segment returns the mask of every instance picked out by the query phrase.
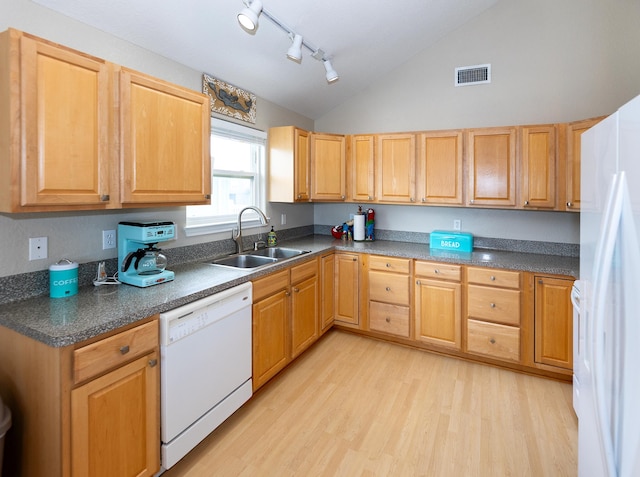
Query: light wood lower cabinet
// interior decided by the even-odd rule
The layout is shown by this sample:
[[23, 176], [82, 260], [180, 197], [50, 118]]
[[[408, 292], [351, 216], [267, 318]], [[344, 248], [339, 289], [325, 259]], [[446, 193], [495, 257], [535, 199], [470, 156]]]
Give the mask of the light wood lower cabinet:
[[157, 316], [139, 325], [85, 343], [59, 348], [54, 348], [5, 328], [0, 329], [0, 391], [13, 416], [13, 423], [4, 453], [4, 471], [6, 475], [87, 476], [153, 476], [160, 468], [160, 446], [158, 327]]
[[320, 281], [320, 333], [324, 333], [333, 325], [335, 316], [335, 255], [332, 251], [331, 253], [320, 257], [319, 269]]
[[338, 252], [335, 256], [335, 322], [347, 326], [356, 328], [360, 327], [359, 289], [360, 279], [359, 275], [360, 263], [360, 258], [358, 254]]
[[449, 264], [423, 261], [415, 261], [415, 303], [414, 308], [416, 340], [428, 344], [461, 350], [462, 342], [461, 281], [461, 266]]
[[253, 281], [253, 314], [252, 318], [253, 344], [253, 391], [257, 390], [318, 339], [320, 333], [318, 267], [317, 258]]
[[410, 316], [410, 299], [411, 267], [412, 261], [408, 259], [370, 255], [368, 261], [369, 330], [375, 331], [407, 338], [411, 337]]
[[520, 337], [521, 309], [521, 272], [474, 267], [467, 267], [467, 338], [466, 352], [519, 363], [521, 359], [521, 341]]
[[534, 279], [535, 301], [534, 323], [535, 333], [535, 363], [557, 367], [569, 370], [573, 370], [573, 338], [572, 305], [570, 296], [573, 280], [555, 277], [536, 275]]

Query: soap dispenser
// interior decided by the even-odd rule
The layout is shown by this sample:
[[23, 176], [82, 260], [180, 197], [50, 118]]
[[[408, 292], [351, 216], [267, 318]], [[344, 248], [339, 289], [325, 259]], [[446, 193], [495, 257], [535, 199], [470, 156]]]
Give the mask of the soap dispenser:
[[273, 225], [270, 232], [268, 232], [267, 237], [267, 245], [268, 247], [272, 247], [277, 245], [277, 236], [275, 231], [274, 230]]

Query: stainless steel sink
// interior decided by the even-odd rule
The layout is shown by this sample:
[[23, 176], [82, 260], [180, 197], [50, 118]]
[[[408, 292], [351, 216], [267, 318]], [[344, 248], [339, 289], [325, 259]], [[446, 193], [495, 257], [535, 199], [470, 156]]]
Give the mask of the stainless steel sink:
[[279, 247], [270, 247], [272, 248], [267, 248], [251, 251], [244, 253], [254, 256], [270, 257], [277, 259], [286, 259], [301, 255], [310, 252], [296, 249], [285, 248]]
[[214, 260], [211, 262], [212, 264], [236, 268], [248, 269], [252, 269], [269, 264], [274, 263], [278, 260], [275, 258], [264, 256], [259, 256], [243, 254], [229, 256]]
[[283, 261], [310, 252], [308, 251], [278, 247], [272, 247], [263, 249], [245, 252], [241, 254], [237, 254], [231, 255], [214, 260], [208, 263], [216, 265], [227, 267], [243, 269], [253, 269], [277, 262]]

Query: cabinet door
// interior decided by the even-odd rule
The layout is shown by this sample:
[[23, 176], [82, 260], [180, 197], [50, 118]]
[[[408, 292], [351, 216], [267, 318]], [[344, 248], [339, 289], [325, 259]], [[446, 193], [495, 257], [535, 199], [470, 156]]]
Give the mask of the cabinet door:
[[555, 366], [571, 370], [573, 366], [572, 304], [570, 298], [571, 289], [573, 280], [536, 276], [535, 281], [535, 362]]
[[422, 342], [460, 350], [461, 346], [461, 283], [427, 279], [418, 279], [415, 285], [415, 311], [416, 339]]
[[469, 174], [468, 179], [468, 205], [512, 207], [516, 205], [516, 128], [492, 128], [472, 130], [467, 132], [467, 153]]
[[291, 326], [292, 334], [292, 358], [295, 358], [314, 342], [316, 341], [319, 335], [318, 312], [318, 278], [314, 276], [292, 286], [291, 301], [291, 306], [292, 322]]
[[290, 360], [289, 343], [290, 330], [289, 315], [289, 299], [290, 291], [282, 290], [253, 304], [252, 330], [253, 334], [253, 387], [254, 391], [285, 367]]
[[581, 169], [580, 165], [581, 149], [581, 136], [583, 132], [599, 122], [602, 118], [587, 119], [567, 124], [566, 133], [566, 210], [580, 212], [580, 194], [581, 190], [580, 183]]
[[296, 128], [294, 132], [294, 193], [295, 201], [309, 201], [311, 196], [310, 191], [310, 147], [309, 132]]
[[345, 137], [341, 135], [320, 134], [312, 133], [310, 141], [311, 159], [311, 196], [312, 200], [321, 200], [342, 201], [346, 199], [346, 154]]
[[374, 179], [375, 177], [374, 136], [368, 135], [362, 136], [354, 136], [350, 137], [349, 167], [349, 198], [354, 201], [361, 202], [372, 201], [375, 197], [374, 189], [375, 185]]
[[359, 324], [359, 258], [357, 254], [337, 253], [335, 260], [335, 321], [341, 324], [353, 325], [357, 327]]
[[159, 448], [160, 437], [159, 428], [159, 399], [158, 356], [157, 352], [153, 352], [71, 391], [72, 421], [71, 437], [72, 475], [81, 476], [153, 476], [160, 468]]
[[438, 132], [420, 134], [418, 167], [419, 171], [418, 178], [418, 196], [421, 202], [427, 204], [439, 204], [462, 205], [463, 151], [463, 135], [461, 131], [440, 131]]
[[121, 179], [121, 201], [124, 205], [155, 204], [205, 204], [210, 202], [211, 186], [209, 145], [210, 141], [210, 123], [209, 98], [203, 94], [173, 85], [124, 68], [120, 74]]
[[332, 254], [321, 257], [320, 262], [321, 287], [320, 310], [320, 330], [323, 332], [330, 328], [334, 321], [335, 313], [335, 255], [331, 253]]
[[20, 109], [23, 116], [21, 167], [21, 206], [57, 206], [70, 210], [77, 206], [106, 207], [111, 199], [109, 181], [111, 157], [111, 131], [110, 127], [111, 89], [110, 67], [104, 61], [25, 36], [21, 36]]
[[415, 171], [416, 157], [415, 134], [390, 134], [377, 136], [376, 163], [376, 200], [384, 202], [399, 202], [410, 203], [415, 201]]
[[521, 182], [522, 208], [541, 208], [552, 209], [556, 207], [556, 137], [554, 125], [541, 126], [520, 127], [521, 161], [522, 167]]

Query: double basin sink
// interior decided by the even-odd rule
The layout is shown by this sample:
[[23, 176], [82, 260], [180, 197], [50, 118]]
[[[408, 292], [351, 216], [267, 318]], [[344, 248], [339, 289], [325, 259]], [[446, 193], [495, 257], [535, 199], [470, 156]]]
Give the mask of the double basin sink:
[[214, 260], [210, 264], [241, 269], [253, 269], [289, 259], [310, 252], [301, 250], [281, 247], [273, 247], [245, 252], [228, 256]]

